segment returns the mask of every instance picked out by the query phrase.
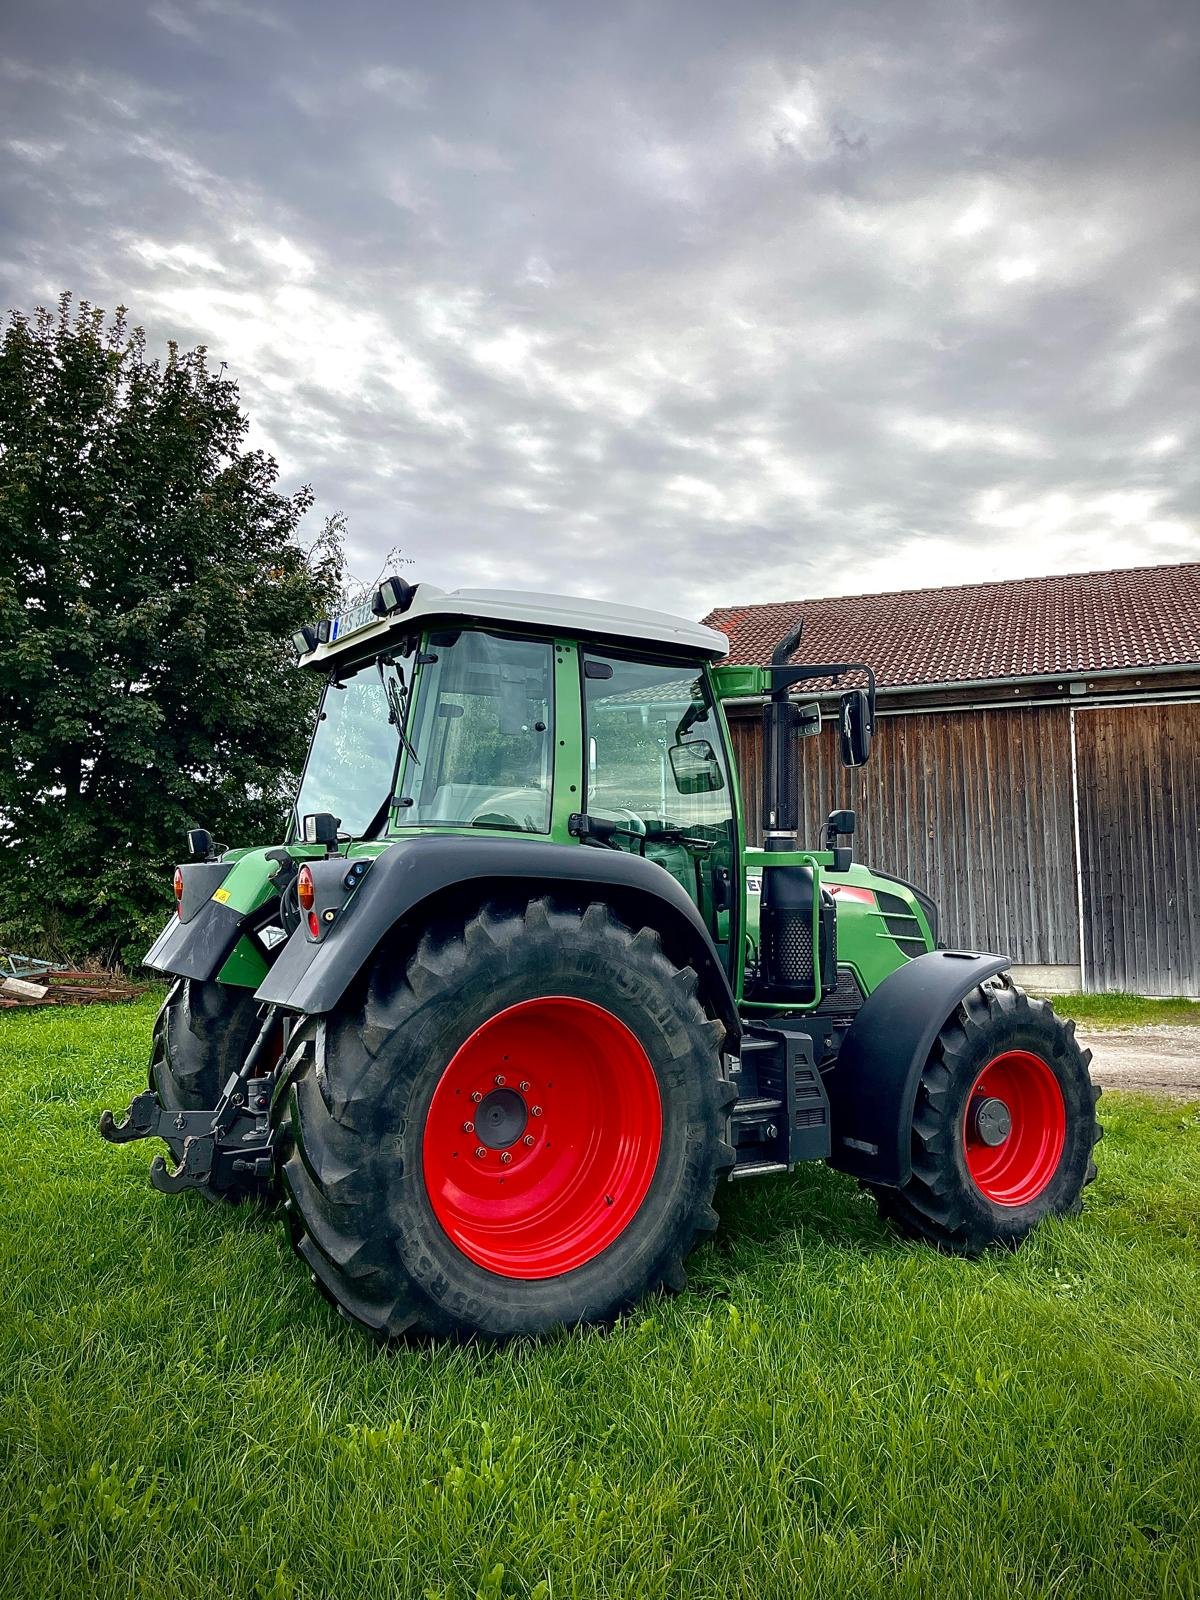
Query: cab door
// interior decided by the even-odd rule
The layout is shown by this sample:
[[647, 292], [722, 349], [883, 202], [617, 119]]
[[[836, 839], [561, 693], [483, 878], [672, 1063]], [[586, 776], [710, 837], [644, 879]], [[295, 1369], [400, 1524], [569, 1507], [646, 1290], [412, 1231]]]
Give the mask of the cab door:
[[697, 905], [729, 971], [735, 904], [736, 826], [729, 765], [717, 717], [703, 672], [696, 664], [647, 660], [605, 651], [585, 651], [582, 657], [587, 815], [618, 825], [611, 843], [656, 862], [677, 879]]

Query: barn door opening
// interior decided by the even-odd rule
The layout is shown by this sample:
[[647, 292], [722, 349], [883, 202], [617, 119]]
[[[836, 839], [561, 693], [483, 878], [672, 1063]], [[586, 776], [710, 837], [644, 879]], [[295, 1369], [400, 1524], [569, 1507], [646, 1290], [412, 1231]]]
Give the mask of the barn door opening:
[[1075, 712], [1084, 975], [1087, 989], [1094, 991], [1120, 990], [1152, 995], [1200, 995], [1200, 703], [1166, 703], [1152, 706], [1080, 707]]

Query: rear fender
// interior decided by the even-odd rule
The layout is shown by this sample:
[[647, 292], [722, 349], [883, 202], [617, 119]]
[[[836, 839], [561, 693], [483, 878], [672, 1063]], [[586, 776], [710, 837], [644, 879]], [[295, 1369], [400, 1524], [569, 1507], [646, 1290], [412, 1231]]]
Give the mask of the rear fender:
[[1006, 956], [939, 949], [912, 959], [889, 975], [868, 997], [845, 1036], [835, 1067], [826, 1076], [832, 1131], [831, 1165], [868, 1182], [899, 1187], [911, 1177], [911, 1129], [919, 1080], [937, 1035], [950, 1015], [970, 991], [1011, 964]]
[[667, 871], [654, 862], [615, 850], [523, 840], [444, 835], [399, 841], [375, 859], [335, 916], [315, 941], [303, 925], [293, 933], [257, 991], [257, 998], [307, 1015], [332, 1011], [390, 933], [404, 922], [415, 929], [428, 920], [433, 907], [450, 892], [480, 902], [515, 891], [530, 898], [557, 891], [581, 899], [605, 900], [630, 924], [656, 927], [674, 957], [696, 968], [704, 994], [725, 1027], [729, 1048], [736, 1048], [742, 1030], [727, 973], [694, 902]]
[[[178, 915], [172, 915], [143, 959], [144, 965], [169, 975], [204, 981], [217, 978], [244, 936], [272, 919], [279, 894], [272, 880], [280, 850], [247, 851], [236, 861], [181, 864], [183, 890]], [[250, 970], [263, 959], [256, 948], [250, 951]]]

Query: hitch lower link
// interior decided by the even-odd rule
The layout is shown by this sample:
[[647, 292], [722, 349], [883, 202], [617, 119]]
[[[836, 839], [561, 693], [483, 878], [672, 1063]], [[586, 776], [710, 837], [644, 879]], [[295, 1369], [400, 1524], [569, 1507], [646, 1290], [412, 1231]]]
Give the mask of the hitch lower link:
[[[172, 1166], [161, 1154], [155, 1156], [149, 1172], [152, 1187], [167, 1194], [194, 1187], [216, 1193], [261, 1186], [270, 1181], [275, 1165], [275, 1138], [269, 1114], [277, 1080], [283, 1051], [270, 1051], [281, 1025], [272, 1010], [265, 1018], [241, 1069], [228, 1078], [215, 1109], [177, 1111], [164, 1107], [152, 1087], [134, 1096], [119, 1123], [109, 1109], [102, 1112], [98, 1131], [109, 1143], [120, 1144], [157, 1137], [183, 1149], [177, 1166]], [[259, 1066], [271, 1060], [271, 1069], [259, 1075]]]

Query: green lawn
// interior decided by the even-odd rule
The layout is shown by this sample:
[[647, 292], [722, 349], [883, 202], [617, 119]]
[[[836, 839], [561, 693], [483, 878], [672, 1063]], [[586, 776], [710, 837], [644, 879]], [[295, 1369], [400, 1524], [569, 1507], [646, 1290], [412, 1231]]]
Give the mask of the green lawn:
[[1102, 994], [1070, 994], [1049, 996], [1055, 1008], [1061, 1015], [1074, 1018], [1085, 1027], [1127, 1027], [1147, 1024], [1200, 1025], [1200, 1002], [1183, 997], [1160, 999], [1150, 999], [1132, 994], [1115, 992]]
[[343, 1326], [311, 1289], [271, 1214], [155, 1195], [144, 1180], [150, 1147], [108, 1148], [93, 1130], [98, 1112], [140, 1087], [156, 996], [134, 1005], [0, 1014], [0, 1427], [2, 1434], [0, 1589], [6, 1596], [359, 1597], [833, 1597], [1196, 1596], [1200, 1588], [1200, 1108], [1106, 1096], [1100, 1177], [1082, 1220], [1045, 1227], [1024, 1251], [969, 1264], [897, 1241], [851, 1182], [823, 1168], [722, 1194], [722, 1232], [693, 1260], [690, 1292], [646, 1307], [610, 1336], [588, 1332], [502, 1350], [429, 1346], [381, 1352]]

